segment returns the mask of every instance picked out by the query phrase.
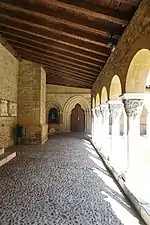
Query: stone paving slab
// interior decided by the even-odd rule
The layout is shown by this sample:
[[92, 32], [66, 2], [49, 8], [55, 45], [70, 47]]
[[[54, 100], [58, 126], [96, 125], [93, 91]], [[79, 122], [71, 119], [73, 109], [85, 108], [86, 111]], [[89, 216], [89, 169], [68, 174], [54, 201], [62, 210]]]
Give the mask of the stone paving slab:
[[[144, 224], [138, 217], [127, 200], [122, 194], [103, 165], [99, 166], [97, 162], [101, 162], [89, 142], [78, 137], [59, 135], [49, 140], [44, 146], [21, 146], [16, 148], [17, 153], [17, 157], [13, 159], [7, 164], [0, 168], [0, 225], [93, 225], [121, 225], [125, 224], [130, 225]], [[98, 174], [100, 173], [112, 182], [117, 191], [110, 187]], [[124, 213], [124, 217], [128, 217], [127, 223], [119, 216], [122, 215], [122, 211], [116, 212], [116, 206], [121, 207]], [[115, 203], [115, 209], [112, 203], [113, 200]]]

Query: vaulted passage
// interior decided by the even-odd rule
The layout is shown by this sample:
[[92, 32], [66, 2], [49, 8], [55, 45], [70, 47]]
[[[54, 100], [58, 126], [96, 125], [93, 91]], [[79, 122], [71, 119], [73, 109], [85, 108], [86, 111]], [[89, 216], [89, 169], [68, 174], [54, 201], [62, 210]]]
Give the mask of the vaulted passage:
[[0, 188], [1, 192], [1, 211], [0, 218], [1, 224], [9, 225], [24, 224], [31, 224], [35, 225], [39, 224], [46, 225], [72, 225], [76, 224], [85, 225], [95, 224], [100, 225], [131, 225], [144, 224], [137, 217], [137, 216], [127, 200], [122, 194], [114, 182], [111, 176], [105, 168], [89, 141], [83, 138], [63, 135], [64, 136], [57, 136], [48, 141], [44, 146], [37, 147], [33, 146], [24, 146], [16, 148], [18, 157], [15, 158], [9, 163], [0, 168], [1, 182]]

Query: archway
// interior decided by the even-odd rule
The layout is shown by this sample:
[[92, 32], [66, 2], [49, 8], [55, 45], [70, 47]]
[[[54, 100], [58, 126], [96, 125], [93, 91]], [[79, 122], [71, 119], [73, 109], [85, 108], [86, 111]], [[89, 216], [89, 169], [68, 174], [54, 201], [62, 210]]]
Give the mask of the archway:
[[100, 105], [100, 98], [99, 93], [97, 93], [96, 98], [96, 106]]
[[[142, 110], [142, 113], [140, 109], [138, 114], [134, 119], [134, 126], [131, 122], [129, 125], [130, 133], [131, 134], [128, 141], [127, 146], [129, 146], [128, 150], [129, 154], [128, 159], [129, 157], [130, 167], [128, 173], [128, 180], [132, 180], [133, 184], [132, 188], [135, 194], [136, 193], [138, 197], [142, 199], [146, 202], [148, 198], [149, 192], [150, 183], [147, 178], [147, 177], [150, 172], [149, 165], [150, 165], [149, 154], [149, 144], [150, 136], [144, 136], [148, 131], [150, 126], [149, 122], [150, 120], [148, 115], [146, 115], [146, 112], [149, 107], [145, 100]], [[140, 93], [146, 93], [149, 92], [150, 84], [150, 49], [140, 49], [135, 55], [130, 63], [126, 79], [126, 93], [135, 93], [133, 99], [140, 99]], [[150, 98], [148, 96], [148, 103], [150, 102]], [[140, 120], [138, 119], [140, 115]], [[143, 95], [142, 99], [145, 96]], [[133, 109], [134, 111], [134, 106]], [[140, 133], [139, 131], [140, 128]], [[132, 167], [132, 172], [131, 170]]]
[[[58, 133], [62, 132], [63, 128], [62, 125], [63, 121], [62, 114], [63, 116], [63, 111], [61, 105], [59, 103], [55, 102], [47, 102], [46, 105], [46, 115], [49, 131], [52, 128], [54, 128], [56, 133]], [[51, 120], [50, 118], [51, 116]]]
[[105, 86], [102, 88], [101, 95], [101, 104], [103, 103], [107, 103], [105, 102], [108, 101], [108, 96], [106, 87]]
[[85, 126], [85, 114], [83, 109], [82, 109], [80, 104], [76, 104], [75, 108], [73, 110], [72, 108], [71, 115], [71, 131], [74, 132], [84, 132]]
[[122, 88], [121, 84], [120, 79], [116, 74], [112, 79], [111, 83], [110, 88], [109, 96], [110, 100], [117, 100], [122, 93]]
[[59, 114], [56, 108], [52, 108], [49, 110], [48, 117], [48, 124], [53, 123], [57, 123], [55, 124], [59, 123], [60, 118], [59, 115]]
[[[142, 49], [136, 53], [131, 62], [128, 71], [126, 81], [126, 92], [135, 93], [145, 93], [150, 91], [150, 50], [146, 49]], [[145, 104], [141, 113], [140, 126], [140, 133], [142, 134], [146, 134], [146, 106]]]
[[141, 93], [146, 92], [146, 85], [147, 79], [150, 69], [150, 51], [147, 49], [143, 49], [139, 51], [138, 51], [134, 57], [133, 58], [130, 64], [127, 75], [126, 82], [126, 92], [135, 93]]
[[85, 115], [85, 132], [90, 132], [91, 130], [91, 116], [90, 103], [83, 97], [79, 95], [75, 96], [74, 96], [69, 99], [65, 104], [63, 109], [64, 115], [64, 119], [63, 117], [64, 123], [64, 128], [65, 132], [70, 132], [71, 130], [71, 113], [73, 108], [75, 108], [76, 104], [80, 104], [80, 105], [84, 111]]
[[92, 108], [95, 108], [95, 98], [93, 96], [92, 104]]

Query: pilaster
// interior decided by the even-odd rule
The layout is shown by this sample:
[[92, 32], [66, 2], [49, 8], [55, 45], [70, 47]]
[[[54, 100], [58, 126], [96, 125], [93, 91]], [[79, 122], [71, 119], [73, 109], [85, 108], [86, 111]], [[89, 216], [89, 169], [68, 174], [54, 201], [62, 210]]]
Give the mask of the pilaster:
[[26, 136], [23, 142], [25, 144], [42, 144], [47, 140], [48, 136], [48, 126], [46, 123], [46, 74], [42, 67], [39, 64], [27, 61], [28, 60], [22, 60], [19, 65], [18, 88], [18, 123], [26, 128]]

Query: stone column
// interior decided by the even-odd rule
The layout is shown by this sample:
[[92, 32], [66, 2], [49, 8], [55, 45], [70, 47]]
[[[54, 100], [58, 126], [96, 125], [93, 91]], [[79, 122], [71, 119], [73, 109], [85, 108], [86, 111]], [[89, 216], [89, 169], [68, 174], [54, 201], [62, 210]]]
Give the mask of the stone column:
[[123, 107], [122, 101], [118, 100], [114, 101], [113, 100], [108, 102], [109, 106], [110, 117], [111, 119], [111, 139], [110, 152], [109, 156], [111, 161], [114, 163], [115, 160], [113, 156], [114, 156], [115, 151], [117, 151], [119, 146], [118, 145], [118, 144], [120, 140], [119, 137], [120, 139], [120, 119], [122, 111], [122, 105]]
[[140, 115], [142, 110], [143, 104], [143, 99], [138, 98], [138, 95], [136, 99], [135, 97], [137, 96], [130, 94], [125, 94], [121, 97], [124, 105], [125, 111], [127, 115], [127, 131], [126, 148], [127, 146], [126, 153], [126, 157], [125, 155], [126, 161], [126, 171], [131, 167], [132, 161], [132, 154], [135, 150], [136, 152], [136, 147], [138, 146], [138, 142], [140, 138]]
[[93, 108], [92, 111], [92, 121], [93, 119], [92, 128], [92, 138], [93, 142], [96, 142], [96, 134], [97, 124], [96, 126], [97, 118], [95, 108]]
[[100, 149], [101, 147], [101, 140], [102, 126], [102, 116], [100, 108], [100, 106], [97, 106], [95, 110], [96, 111], [97, 121], [97, 135], [96, 133], [97, 141], [97, 145]]
[[149, 100], [150, 98], [145, 101], [146, 111], [146, 131], [147, 139], [149, 139], [150, 141], [150, 104]]
[[46, 123], [46, 74], [42, 67], [39, 64], [27, 61], [28, 60], [22, 60], [19, 65], [18, 86], [18, 123], [26, 128], [26, 137], [24, 140], [24, 144], [42, 144], [47, 140], [48, 136], [48, 126]]
[[91, 136], [92, 134], [92, 140], [94, 140], [94, 109], [91, 109], [92, 113], [91, 112], [92, 120], [92, 131]]
[[102, 117], [102, 125], [101, 140], [101, 147], [102, 151], [106, 158], [108, 158], [109, 154], [109, 112], [108, 105], [106, 102], [105, 104], [101, 104], [100, 107], [100, 109]]
[[150, 140], [150, 108], [147, 108], [146, 112], [147, 110], [146, 121], [146, 134], [148, 139]]

